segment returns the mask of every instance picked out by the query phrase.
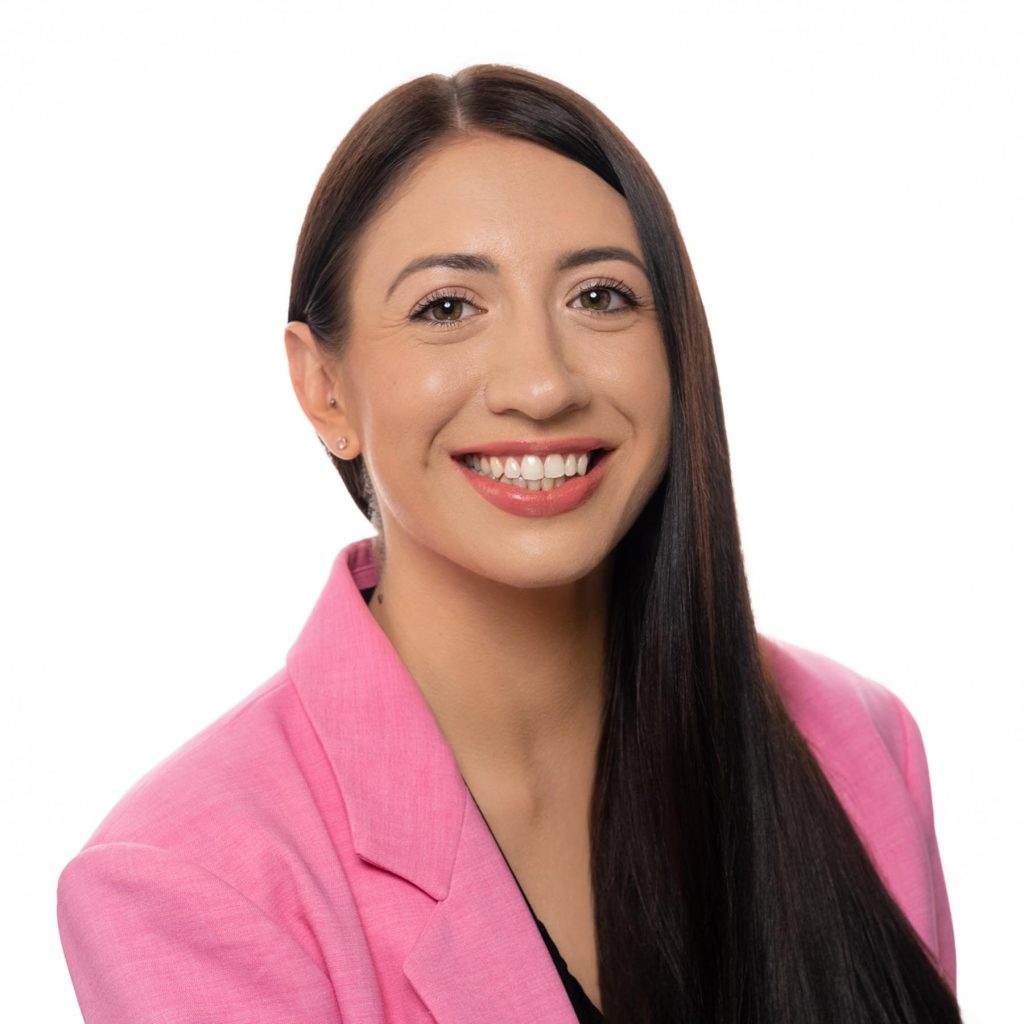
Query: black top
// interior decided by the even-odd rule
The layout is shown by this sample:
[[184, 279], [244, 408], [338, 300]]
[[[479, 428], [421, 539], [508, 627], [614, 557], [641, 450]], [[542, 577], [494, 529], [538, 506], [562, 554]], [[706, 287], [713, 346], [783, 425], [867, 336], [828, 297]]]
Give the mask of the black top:
[[[544, 925], [535, 913], [495, 837], [495, 843], [502, 855], [536, 923], [579, 1021], [583, 1024], [597, 1024], [604, 1021], [603, 1015], [594, 1005], [578, 981], [570, 972], [565, 961]], [[369, 604], [374, 588], [361, 589], [364, 600]], [[481, 815], [493, 837], [493, 833], [481, 810]]]
[[534, 918], [555, 964], [580, 1024], [596, 1024], [605, 1020], [602, 1014], [592, 1002], [578, 981], [569, 971], [565, 962], [542, 922], [534, 913]]

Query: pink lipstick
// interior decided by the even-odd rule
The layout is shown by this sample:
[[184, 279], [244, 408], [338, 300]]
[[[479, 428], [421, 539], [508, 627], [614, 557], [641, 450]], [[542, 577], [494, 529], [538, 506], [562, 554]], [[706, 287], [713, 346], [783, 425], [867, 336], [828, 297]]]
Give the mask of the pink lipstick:
[[[458, 458], [452, 458], [458, 470], [477, 492], [497, 508], [515, 515], [530, 517], [558, 515], [576, 509], [589, 499], [600, 483], [614, 450], [600, 449], [591, 455], [592, 461], [583, 476], [568, 477], [559, 487], [546, 490], [533, 490], [500, 482], [475, 471]], [[555, 445], [541, 445], [509, 442], [465, 450], [463, 454], [476, 453], [497, 454], [535, 453], [540, 454], [557, 451], [588, 450], [596, 439], [575, 438], [568, 444], [561, 440]]]

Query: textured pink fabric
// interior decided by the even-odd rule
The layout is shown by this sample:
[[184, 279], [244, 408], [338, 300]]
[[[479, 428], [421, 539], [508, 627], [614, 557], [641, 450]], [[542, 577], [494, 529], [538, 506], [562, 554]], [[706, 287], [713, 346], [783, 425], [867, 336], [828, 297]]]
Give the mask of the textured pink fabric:
[[[573, 1024], [575, 1015], [529, 909], [458, 771], [454, 756], [418, 688], [358, 593], [377, 582], [369, 537], [342, 549], [319, 601], [279, 673], [135, 783], [59, 877], [57, 912], [65, 955], [86, 1024], [254, 1024], [547, 1022]], [[900, 701], [881, 686], [818, 654], [763, 636], [765, 649], [796, 723], [809, 741], [895, 898], [954, 982], [955, 958], [949, 907], [935, 837], [925, 754], [916, 725]]]

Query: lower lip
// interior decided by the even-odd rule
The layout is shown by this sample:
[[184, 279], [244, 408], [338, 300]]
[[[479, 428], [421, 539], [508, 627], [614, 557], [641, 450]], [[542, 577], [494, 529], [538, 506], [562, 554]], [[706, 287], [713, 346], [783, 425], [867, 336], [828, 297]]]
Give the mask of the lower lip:
[[494, 506], [511, 514], [528, 517], [541, 517], [557, 515], [576, 509], [589, 499], [601, 481], [613, 450], [605, 450], [596, 465], [588, 472], [582, 476], [569, 477], [561, 486], [547, 490], [537, 490], [501, 483], [478, 473], [458, 459], [452, 459], [469, 484]]

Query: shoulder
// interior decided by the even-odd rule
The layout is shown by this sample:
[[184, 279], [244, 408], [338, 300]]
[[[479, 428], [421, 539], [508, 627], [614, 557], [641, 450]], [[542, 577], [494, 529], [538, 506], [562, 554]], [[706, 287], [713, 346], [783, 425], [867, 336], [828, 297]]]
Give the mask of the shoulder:
[[69, 868], [103, 858], [138, 857], [141, 851], [160, 851], [161, 856], [201, 867], [241, 890], [256, 893], [276, 883], [264, 870], [269, 862], [280, 864], [287, 860], [287, 850], [301, 843], [307, 855], [316, 856], [315, 838], [321, 834], [323, 808], [333, 808], [337, 801], [329, 764], [286, 670], [282, 669], [157, 764], [131, 786], [103, 818]]
[[903, 700], [884, 685], [825, 655], [790, 642], [760, 634], [761, 649], [779, 693], [789, 713], [826, 771], [839, 772], [855, 768], [858, 772], [882, 761], [909, 782], [914, 768], [913, 762], [921, 753], [919, 731]]
[[[187, 1020], [249, 1021], [256, 1006], [261, 1020], [339, 1020], [322, 945], [308, 922], [317, 918], [317, 877], [330, 863], [330, 841], [319, 833], [317, 804], [305, 779], [316, 779], [315, 753], [293, 688], [282, 670], [150, 770], [121, 797], [83, 847], [63, 868], [57, 886], [57, 921], [61, 942], [84, 1018], [90, 1021]], [[338, 919], [351, 935], [354, 912], [337, 884]]]
[[290, 682], [283, 669], [153, 766], [124, 793], [99, 824], [86, 845], [117, 841], [143, 842], [159, 846], [171, 847], [197, 842], [212, 819], [225, 826], [258, 797], [267, 783], [276, 786], [275, 764], [285, 755], [288, 731], [287, 720], [293, 716]]
[[143, 775], [118, 800], [80, 850], [65, 864], [58, 881], [58, 920], [66, 951], [77, 957], [108, 940], [92, 933], [98, 928], [115, 929], [123, 941], [173, 945], [168, 928], [181, 938], [189, 932], [173, 923], [192, 920], [195, 935], [262, 936], [260, 942], [290, 941], [298, 956], [322, 967], [322, 952], [308, 922], [321, 912], [322, 894], [329, 883], [334, 894], [334, 916], [352, 911], [339, 861], [351, 848], [344, 804], [322, 746], [287, 672], [284, 668]]
[[901, 699], [884, 685], [823, 654], [762, 634], [758, 639], [770, 677], [799, 732], [803, 735], [889, 890], [938, 960], [951, 985], [955, 987], [956, 963], [951, 914], [936, 836], [927, 758], [917, 722]]
[[933, 809], [924, 744], [917, 722], [903, 700], [883, 684], [827, 656], [795, 644], [761, 634], [760, 639], [762, 653], [789, 714], [808, 743], [843, 802], [862, 804], [861, 817], [868, 822], [873, 816], [870, 803], [886, 792], [892, 799], [904, 795], [910, 799], [920, 823], [931, 828]]

